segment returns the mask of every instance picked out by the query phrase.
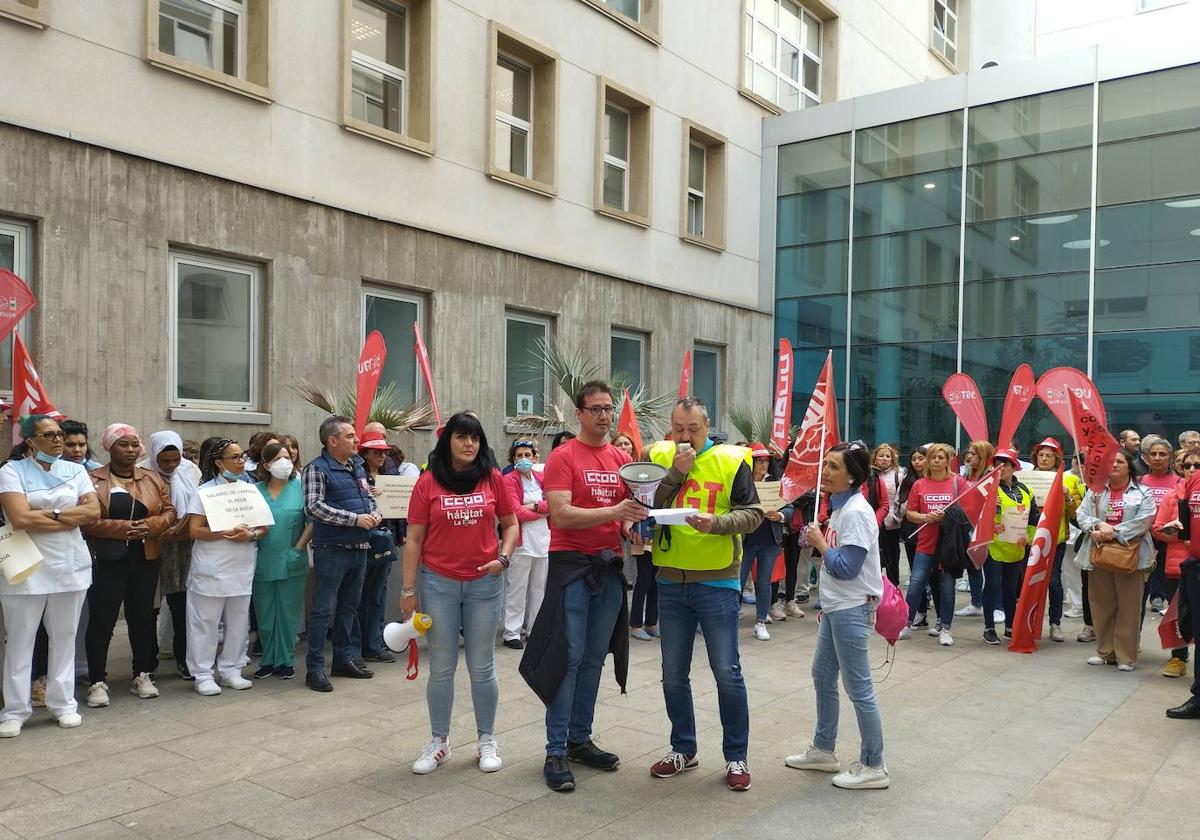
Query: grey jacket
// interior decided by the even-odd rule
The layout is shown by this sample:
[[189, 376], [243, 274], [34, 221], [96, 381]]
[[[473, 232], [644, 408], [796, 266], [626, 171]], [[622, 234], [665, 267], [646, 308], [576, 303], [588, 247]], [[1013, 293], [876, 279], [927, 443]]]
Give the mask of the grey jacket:
[[[1115, 527], [1117, 540], [1123, 544], [1139, 543], [1138, 570], [1147, 570], [1154, 567], [1156, 560], [1150, 529], [1156, 516], [1156, 506], [1152, 495], [1138, 483], [1131, 481], [1124, 493], [1125, 506], [1121, 523]], [[1106, 520], [1107, 506], [1109, 492], [1106, 487], [1104, 493], [1098, 495], [1088, 489], [1077, 511], [1077, 522], [1084, 535], [1084, 539], [1075, 557], [1081, 569], [1090, 570], [1094, 567], [1091, 560], [1092, 545], [1091, 532], [1096, 526]]]

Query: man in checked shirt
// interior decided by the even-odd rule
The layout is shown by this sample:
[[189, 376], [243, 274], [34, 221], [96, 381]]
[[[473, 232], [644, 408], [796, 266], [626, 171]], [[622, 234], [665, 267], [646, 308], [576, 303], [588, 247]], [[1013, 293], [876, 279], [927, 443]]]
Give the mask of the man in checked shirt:
[[315, 588], [307, 628], [306, 686], [315, 691], [332, 692], [333, 687], [325, 673], [324, 645], [329, 625], [333, 623], [333, 675], [360, 679], [374, 677], [351, 642], [352, 624], [360, 600], [369, 543], [368, 531], [379, 526], [381, 519], [367, 480], [363, 464], [357, 456], [359, 439], [350, 420], [343, 416], [331, 415], [320, 425], [319, 434], [323, 447], [322, 453], [305, 467], [302, 477], [306, 515], [314, 522], [312, 543], [315, 575]]

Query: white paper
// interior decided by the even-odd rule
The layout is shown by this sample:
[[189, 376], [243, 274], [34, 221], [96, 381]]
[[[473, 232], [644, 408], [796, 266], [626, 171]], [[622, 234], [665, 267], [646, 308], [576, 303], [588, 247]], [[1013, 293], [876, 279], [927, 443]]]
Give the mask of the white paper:
[[375, 499], [381, 516], [386, 519], [396, 519], [407, 518], [412, 492], [419, 477], [413, 476], [401, 476], [380, 474], [375, 477], [375, 487], [382, 492]]
[[1016, 543], [1023, 539], [1027, 540], [1028, 536], [1027, 530], [1029, 514], [1029, 510], [1023, 505], [1004, 508], [1001, 515], [1001, 525], [1003, 529], [997, 527], [997, 539], [1003, 542]]
[[658, 525], [679, 525], [686, 524], [686, 518], [699, 513], [695, 508], [687, 507], [685, 508], [653, 509], [649, 511], [648, 516], [654, 519]]
[[41, 565], [43, 556], [26, 531], [13, 529], [10, 523], [0, 527], [0, 570], [10, 585], [19, 584], [35, 572]]
[[198, 494], [205, 511], [209, 529], [214, 532], [222, 532], [235, 529], [240, 523], [252, 528], [274, 525], [274, 519], [266, 500], [255, 485], [239, 481], [216, 486], [199, 488]]
[[1049, 492], [1056, 476], [1057, 471], [1022, 470], [1017, 477], [1020, 482], [1029, 488], [1039, 506], [1044, 506]]

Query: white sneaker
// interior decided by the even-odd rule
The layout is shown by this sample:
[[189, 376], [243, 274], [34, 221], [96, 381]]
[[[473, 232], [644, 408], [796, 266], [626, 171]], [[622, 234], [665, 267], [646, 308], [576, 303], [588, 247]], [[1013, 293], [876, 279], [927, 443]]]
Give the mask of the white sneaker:
[[1005, 614], [1003, 609], [996, 609], [993, 613], [993, 619], [995, 624], [1005, 624]]
[[130, 693], [141, 699], [150, 699], [159, 697], [159, 691], [153, 682], [150, 673], [141, 672], [134, 679], [130, 689]]
[[979, 616], [983, 614], [982, 608], [969, 604], [953, 612], [955, 616], [970, 617], [975, 616]]
[[452, 756], [448, 741], [440, 739], [433, 739], [424, 749], [418, 759], [412, 764], [412, 773], [423, 775], [431, 773], [442, 763], [448, 760]]
[[832, 782], [834, 786], [845, 789], [885, 789], [889, 787], [889, 777], [885, 764], [878, 768], [870, 767], [857, 762], [851, 765], [850, 769], [834, 776]]
[[938, 638], [940, 646], [952, 646], [954, 642], [950, 629], [943, 629], [940, 633]]
[[195, 681], [195, 691], [202, 696], [214, 696], [223, 693], [221, 688], [212, 678]]
[[1082, 617], [1083, 613], [1082, 607], [1075, 607], [1073, 606], [1064, 610], [1063, 615], [1064, 617], [1073, 618], [1077, 618]]
[[498, 754], [496, 738], [492, 735], [484, 735], [479, 738], [478, 745], [478, 765], [480, 770], [484, 772], [495, 772], [501, 769], [503, 765], [502, 761]]
[[91, 684], [87, 694], [86, 705], [91, 708], [100, 708], [109, 706], [110, 702], [109, 688], [105, 682], [102, 681]]
[[795, 600], [786, 601], [785, 608], [786, 616], [801, 618], [805, 616], [803, 609], [800, 606]]
[[766, 626], [766, 622], [757, 622], [754, 629], [756, 639], [762, 641], [767, 641], [771, 638]]
[[908, 640], [911, 636], [911, 632], [910, 627], [906, 626], [901, 630], [898, 636], [898, 640]]
[[1051, 639], [1056, 642], [1065, 642], [1065, 637], [1059, 624], [1051, 624], [1049, 627], [1049, 635]]
[[928, 635], [934, 637], [939, 637], [942, 631], [942, 625], [938, 622], [931, 626], [928, 630]]
[[241, 676], [240, 674], [235, 673], [222, 677], [220, 681], [221, 685], [236, 690], [245, 690], [253, 687], [253, 682]]
[[68, 713], [58, 717], [57, 720], [59, 727], [67, 729], [79, 727], [82, 723], [82, 717], [77, 713]]
[[1086, 660], [1086, 664], [1094, 666], [1102, 666], [1111, 664], [1108, 660], [1098, 655], [1093, 655]]
[[1117, 665], [1118, 671], [1126, 672], [1133, 671], [1135, 667], [1133, 664], [1127, 663], [1121, 663]]
[[833, 751], [825, 751], [810, 744], [806, 751], [800, 754], [785, 757], [785, 765], [791, 768], [812, 770], [830, 773], [838, 773], [841, 769], [840, 763]]
[[777, 602], [771, 605], [768, 612], [769, 617], [774, 621], [784, 621], [788, 616], [781, 603]]
[[969, 591], [969, 580], [966, 578], [961, 578], [957, 583], [955, 588], [957, 592], [965, 592]]
[[6, 719], [0, 722], [0, 738], [13, 738], [20, 735], [22, 728], [22, 721], [15, 719]]

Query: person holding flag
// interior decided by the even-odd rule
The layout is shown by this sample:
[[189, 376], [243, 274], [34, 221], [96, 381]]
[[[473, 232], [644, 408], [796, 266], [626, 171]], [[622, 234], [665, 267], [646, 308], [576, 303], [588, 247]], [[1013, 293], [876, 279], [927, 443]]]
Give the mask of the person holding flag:
[[[932, 443], [926, 446], [924, 476], [916, 481], [907, 498], [906, 518], [910, 522], [921, 527], [916, 535], [917, 541], [906, 598], [909, 608], [909, 622], [912, 627], [919, 609], [923, 604], [925, 588], [937, 566], [935, 555], [940, 535], [940, 525], [947, 509], [964, 488], [962, 482], [949, 471], [954, 449], [946, 443]], [[938, 601], [939, 620], [929, 631], [929, 635], [938, 637], [941, 646], [953, 646], [953, 638], [950, 631], [954, 615], [955, 593], [955, 576], [943, 570], [940, 581], [940, 597]], [[910, 629], [906, 627], [899, 638], [909, 638]]]
[[[1049, 637], [1056, 642], [1065, 642], [1065, 637], [1061, 628], [1065, 593], [1062, 579], [1062, 575], [1070, 524], [1085, 493], [1085, 488], [1078, 476], [1071, 472], [1063, 472], [1064, 505], [1057, 535], [1057, 543], [1049, 587]], [[1042, 471], [1057, 471], [1064, 463], [1062, 445], [1053, 437], [1048, 437], [1033, 447], [1033, 456], [1036, 468]]]
[[995, 518], [995, 534], [988, 548], [988, 557], [984, 564], [984, 641], [991, 646], [1000, 644], [995, 629], [995, 611], [1002, 607], [1005, 619], [1004, 637], [1012, 637], [1015, 624], [1016, 609], [1029, 557], [1029, 551], [1040, 512], [1032, 492], [1015, 478], [1015, 472], [1019, 467], [1018, 455], [1011, 448], [996, 452], [992, 462], [1000, 467]]

